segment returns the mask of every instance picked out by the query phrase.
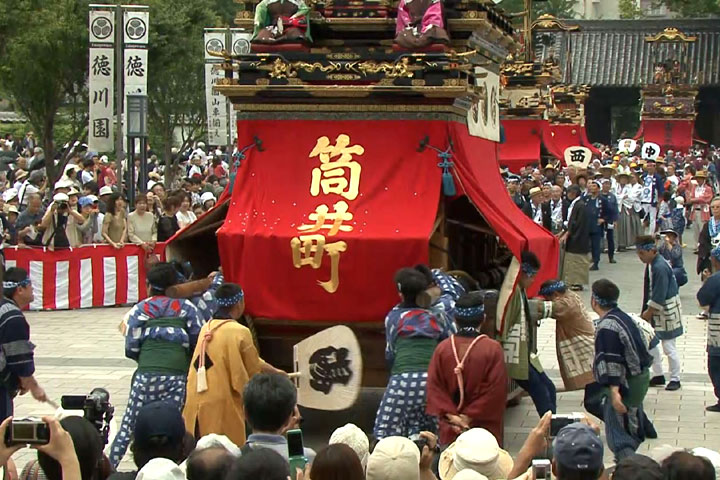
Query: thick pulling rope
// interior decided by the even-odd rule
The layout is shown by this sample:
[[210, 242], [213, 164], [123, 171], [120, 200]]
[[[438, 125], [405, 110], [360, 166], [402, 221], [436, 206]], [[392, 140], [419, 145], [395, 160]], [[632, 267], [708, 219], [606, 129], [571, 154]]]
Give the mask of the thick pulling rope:
[[465, 362], [468, 356], [473, 348], [479, 340], [487, 336], [483, 334], [474, 339], [463, 356], [461, 361], [459, 357], [455, 341], [455, 335], [451, 335], [451, 344], [456, 364], [454, 371], [457, 377], [460, 396], [458, 407], [457, 405], [458, 414], [464, 405], [464, 382], [463, 373]]
[[207, 345], [212, 339], [215, 331], [222, 326], [231, 320], [224, 320], [212, 328], [209, 329], [203, 336], [200, 346], [200, 350], [198, 358], [198, 366], [196, 388], [196, 390], [199, 394], [208, 390], [205, 362]]

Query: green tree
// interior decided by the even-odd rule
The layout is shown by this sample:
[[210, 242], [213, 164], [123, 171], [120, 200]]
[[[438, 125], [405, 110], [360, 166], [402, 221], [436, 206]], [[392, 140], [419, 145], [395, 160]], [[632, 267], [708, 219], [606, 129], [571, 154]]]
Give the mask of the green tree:
[[72, 126], [71, 138], [65, 139], [73, 142], [85, 135], [87, 128], [87, 92], [85, 86], [88, 61], [87, 4], [76, 0], [0, 0], [0, 25], [0, 89], [12, 98], [14, 106], [29, 120], [36, 132], [45, 153], [47, 174], [52, 183], [59, 177], [67, 160], [63, 157], [57, 165], [49, 160], [55, 158], [56, 148], [54, 138], [57, 116], [62, 111]]
[[688, 18], [714, 16], [720, 15], [720, 0], [660, 0], [660, 3], [665, 5], [669, 10], [680, 15], [680, 16]]
[[[532, 3], [532, 16], [533, 20], [539, 16], [545, 14], [550, 14], [556, 17], [565, 19], [574, 18], [576, 14], [574, 8], [576, 2], [572, 0], [543, 0], [539, 1], [535, 0]], [[509, 14], [520, 14], [525, 11], [525, 0], [504, 0], [497, 6], [503, 9]], [[516, 17], [516, 22], [522, 23], [522, 17]]]
[[[182, 131], [181, 151], [204, 133], [206, 124], [203, 37], [204, 28], [218, 26], [220, 20], [214, 10], [215, 1], [210, 0], [150, 0], [150, 25], [148, 75], [149, 115], [151, 139], [157, 139], [162, 147], [162, 156], [168, 166], [172, 164], [171, 149], [176, 131]], [[172, 184], [174, 168], [170, 168], [165, 178], [166, 185]]]
[[642, 9], [638, 7], [636, 0], [619, 0], [618, 9], [619, 7], [619, 15], [621, 19], [637, 19], [642, 17], [643, 15]]

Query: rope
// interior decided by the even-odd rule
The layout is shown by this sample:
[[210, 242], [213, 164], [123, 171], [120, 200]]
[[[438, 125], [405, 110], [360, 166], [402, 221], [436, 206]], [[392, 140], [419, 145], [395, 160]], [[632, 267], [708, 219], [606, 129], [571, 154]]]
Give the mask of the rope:
[[457, 377], [460, 396], [459, 403], [457, 409], [459, 413], [464, 405], [464, 382], [463, 373], [465, 362], [469, 354], [478, 341], [487, 335], [483, 334], [476, 337], [471, 343], [460, 361], [455, 341], [455, 335], [451, 335], [451, 344], [456, 364], [454, 371]]

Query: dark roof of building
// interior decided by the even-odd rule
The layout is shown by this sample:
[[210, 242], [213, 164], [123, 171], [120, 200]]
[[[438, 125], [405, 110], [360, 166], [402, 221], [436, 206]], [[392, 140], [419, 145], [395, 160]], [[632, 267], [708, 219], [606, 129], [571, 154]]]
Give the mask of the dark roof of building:
[[[642, 85], [652, 84], [656, 65], [667, 60], [679, 60], [683, 70], [684, 82], [701, 86], [720, 85], [720, 19], [691, 19], [685, 20], [663, 19], [659, 20], [567, 20], [567, 25], [577, 25], [580, 30], [551, 33], [552, 46], [544, 47], [547, 53], [552, 52], [564, 71], [565, 81], [572, 84], [583, 84], [592, 86], [638, 87]], [[682, 45], [678, 43], [649, 43], [644, 37], [660, 34], [667, 27], [675, 27], [685, 35], [697, 37], [696, 41]], [[536, 55], [544, 48], [536, 42]]]

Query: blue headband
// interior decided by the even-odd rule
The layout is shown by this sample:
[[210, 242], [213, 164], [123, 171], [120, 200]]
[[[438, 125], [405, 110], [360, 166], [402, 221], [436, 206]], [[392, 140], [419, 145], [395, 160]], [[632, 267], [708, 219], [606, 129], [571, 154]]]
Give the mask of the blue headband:
[[7, 281], [3, 281], [3, 289], [12, 289], [20, 287], [24, 287], [30, 285], [32, 281], [28, 278], [25, 279], [17, 282]]
[[238, 293], [230, 297], [221, 298], [217, 298], [217, 302], [220, 307], [228, 308], [240, 302], [244, 297], [244, 293], [241, 289]]
[[484, 315], [484, 305], [479, 305], [471, 307], [455, 307], [455, 317], [470, 318], [481, 316]]
[[535, 268], [528, 263], [523, 262], [521, 265], [521, 269], [524, 274], [528, 276], [533, 276], [537, 274], [539, 270]]
[[601, 307], [606, 308], [613, 308], [617, 306], [617, 302], [615, 301], [599, 298], [593, 291], [592, 295], [592, 299]]
[[539, 294], [543, 296], [548, 296], [555, 292], [562, 291], [566, 290], [566, 284], [562, 281], [556, 281], [540, 289]]
[[720, 262], [720, 246], [716, 247], [711, 251], [711, 256]]
[[655, 243], [653, 242], [648, 242], [646, 243], [640, 243], [636, 244], [636, 249], [640, 250], [649, 251], [657, 248]]

